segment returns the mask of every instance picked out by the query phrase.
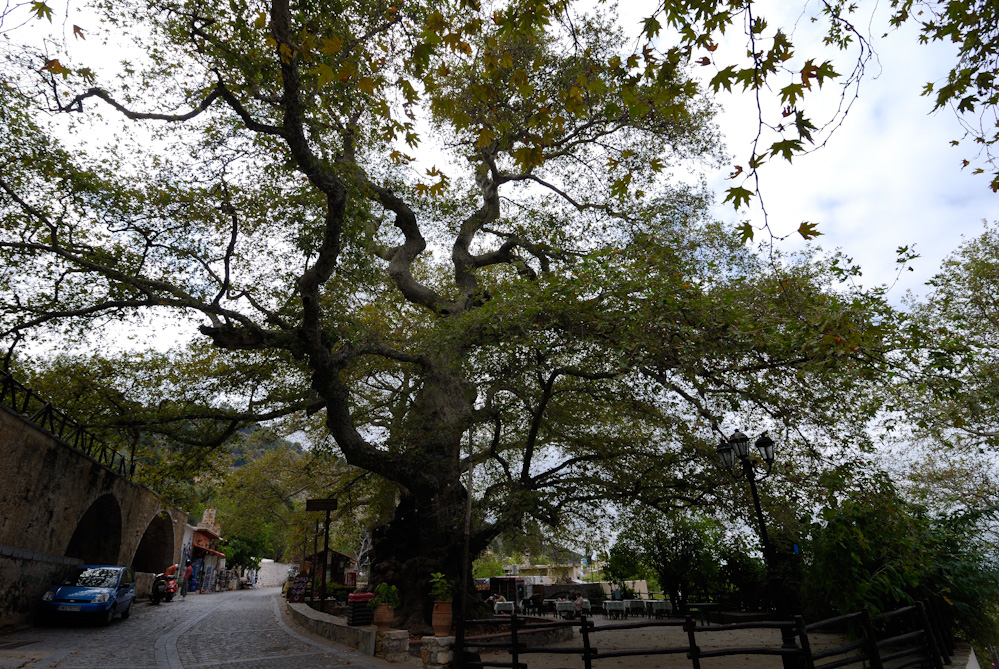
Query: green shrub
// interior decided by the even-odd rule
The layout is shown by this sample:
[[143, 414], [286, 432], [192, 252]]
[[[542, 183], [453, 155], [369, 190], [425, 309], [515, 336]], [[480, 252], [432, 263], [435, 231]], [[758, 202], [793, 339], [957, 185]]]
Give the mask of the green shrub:
[[377, 584], [374, 590], [374, 597], [369, 601], [369, 605], [373, 608], [381, 604], [386, 604], [392, 608], [398, 608], [400, 604], [400, 599], [397, 587], [384, 582]]
[[454, 586], [453, 582], [448, 580], [441, 572], [432, 573], [430, 582], [431, 586], [431, 595], [435, 601], [452, 601], [454, 594]]

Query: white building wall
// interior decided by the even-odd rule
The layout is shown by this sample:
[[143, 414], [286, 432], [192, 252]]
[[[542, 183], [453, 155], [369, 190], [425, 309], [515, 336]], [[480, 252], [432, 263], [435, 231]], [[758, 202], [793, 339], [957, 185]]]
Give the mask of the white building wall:
[[293, 566], [292, 564], [282, 563], [278, 563], [269, 559], [262, 559], [257, 575], [257, 587], [264, 587], [280, 586], [287, 580], [288, 572]]

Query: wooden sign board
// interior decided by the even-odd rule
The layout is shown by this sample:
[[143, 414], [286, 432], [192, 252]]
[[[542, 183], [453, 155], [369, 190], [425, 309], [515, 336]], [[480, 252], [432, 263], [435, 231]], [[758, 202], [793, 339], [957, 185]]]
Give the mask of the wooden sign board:
[[289, 599], [293, 602], [304, 602], [309, 582], [309, 576], [305, 574], [300, 574], [295, 577], [292, 587], [289, 592]]
[[306, 504], [306, 511], [335, 511], [337, 508], [337, 500], [334, 498], [322, 499], [324, 498], [318, 498], [314, 499], [307, 499]]

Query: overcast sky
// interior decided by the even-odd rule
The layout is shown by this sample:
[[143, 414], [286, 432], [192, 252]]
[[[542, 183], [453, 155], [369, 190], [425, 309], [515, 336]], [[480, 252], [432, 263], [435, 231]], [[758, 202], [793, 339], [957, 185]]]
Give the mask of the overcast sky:
[[[923, 293], [925, 281], [936, 272], [942, 259], [959, 245], [962, 235], [975, 236], [982, 230], [982, 220], [999, 220], [999, 197], [989, 189], [988, 165], [985, 175], [971, 176], [975, 164], [962, 171], [961, 160], [971, 157], [969, 148], [949, 146], [950, 140], [960, 138], [962, 130], [950, 109], [931, 114], [932, 99], [920, 95], [924, 83], [942, 79], [956, 59], [950, 44], [918, 45], [914, 26], [883, 37], [888, 12], [882, 7], [867, 25], [876, 52], [849, 115], [827, 145], [810, 155], [795, 159], [792, 166], [778, 159], [762, 168], [762, 187], [772, 229], [779, 236], [795, 231], [803, 220], [817, 223], [823, 235], [816, 240], [825, 249], [839, 248], [863, 267], [866, 286], [894, 283], [897, 272], [895, 249], [911, 244], [922, 257], [912, 263], [913, 272], [903, 272], [890, 296], [896, 304], [907, 290]], [[756, 128], [755, 102], [746, 95], [721, 93], [717, 100], [724, 110], [718, 120], [734, 164], [743, 164]], [[761, 10], [772, 25], [795, 26], [793, 40], [799, 54], [816, 55], [821, 27], [799, 19], [803, 4], [781, 0]], [[760, 210], [735, 213], [729, 205], [718, 205], [716, 215], [727, 220], [763, 223]], [[709, 176], [709, 185], [720, 195], [729, 185], [730, 167]], [[637, 22], [647, 1], [627, 5], [624, 19]], [[853, 65], [850, 55], [830, 51], [840, 73]], [[828, 104], [837, 102], [838, 88], [827, 85], [824, 92]], [[788, 249], [801, 247], [800, 237], [794, 236], [782, 245]], [[712, 56], [724, 63], [724, 45]], [[731, 47], [745, 50], [742, 34]], [[700, 69], [709, 79], [716, 70], [709, 66]]]

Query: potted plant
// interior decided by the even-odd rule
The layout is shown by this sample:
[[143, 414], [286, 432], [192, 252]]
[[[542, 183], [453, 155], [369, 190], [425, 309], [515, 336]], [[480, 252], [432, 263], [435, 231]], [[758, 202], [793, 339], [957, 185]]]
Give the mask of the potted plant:
[[400, 602], [397, 586], [382, 582], [375, 587], [374, 596], [369, 602], [369, 606], [374, 608], [373, 620], [378, 630], [383, 632], [389, 629], [394, 617], [394, 609], [399, 606]]
[[432, 624], [435, 636], [441, 637], [449, 635], [452, 621], [452, 604], [454, 593], [454, 584], [450, 581], [439, 571], [431, 575], [430, 583], [431, 587], [431, 594], [434, 599], [434, 604], [432, 618]]

